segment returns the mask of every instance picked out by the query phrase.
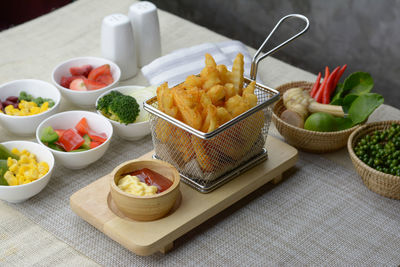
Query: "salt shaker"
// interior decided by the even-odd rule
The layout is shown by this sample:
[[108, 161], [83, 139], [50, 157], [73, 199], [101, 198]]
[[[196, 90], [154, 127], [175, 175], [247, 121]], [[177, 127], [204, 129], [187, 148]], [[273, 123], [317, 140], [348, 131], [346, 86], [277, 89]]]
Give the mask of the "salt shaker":
[[152, 2], [142, 1], [131, 5], [129, 9], [129, 17], [131, 21], [134, 34], [135, 38], [136, 50], [138, 58], [138, 66], [141, 67], [149, 63], [155, 59], [161, 56], [161, 45], [159, 23], [157, 12], [157, 8]]
[[137, 65], [137, 58], [135, 45], [133, 32], [130, 20], [128, 16], [121, 14], [111, 14], [103, 19], [101, 31], [101, 48], [103, 57], [115, 62], [121, 68], [121, 80], [126, 80], [136, 75], [138, 70]]

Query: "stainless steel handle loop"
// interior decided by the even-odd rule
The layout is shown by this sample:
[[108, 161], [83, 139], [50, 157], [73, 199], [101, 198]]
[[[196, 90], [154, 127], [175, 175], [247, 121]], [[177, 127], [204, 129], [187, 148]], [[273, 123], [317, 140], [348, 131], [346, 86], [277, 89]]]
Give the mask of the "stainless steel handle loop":
[[[258, 63], [266, 57], [274, 53], [286, 45], [306, 32], [309, 28], [309, 22], [308, 18], [303, 15], [297, 14], [289, 14], [281, 19], [275, 26], [255, 54], [252, 60], [251, 68], [250, 77], [253, 80], [257, 79], [256, 78], [258, 67]], [[291, 18], [298, 18], [306, 22], [306, 25], [303, 30], [298, 33], [272, 49], [266, 53], [260, 56], [260, 54], [265, 47], [268, 41], [273, 34], [280, 26], [285, 20], [289, 19]]]

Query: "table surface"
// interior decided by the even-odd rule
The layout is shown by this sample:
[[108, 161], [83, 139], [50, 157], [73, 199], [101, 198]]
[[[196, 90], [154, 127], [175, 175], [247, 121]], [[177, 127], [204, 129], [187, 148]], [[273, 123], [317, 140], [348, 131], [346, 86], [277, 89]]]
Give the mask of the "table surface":
[[[2, 53], [0, 60], [0, 84], [17, 79], [32, 78], [50, 81], [50, 77], [53, 67], [63, 60], [79, 56], [101, 56], [100, 47], [100, 28], [102, 17], [112, 13], [127, 13], [131, 0], [114, 1], [111, 6], [109, 1], [103, 0], [98, 1], [80, 0], [39, 18], [0, 33], [0, 49]], [[83, 254], [39, 225], [33, 222], [23, 214], [0, 200], [0, 265], [10, 265], [19, 263], [16, 259], [24, 258], [24, 262], [43, 264], [82, 265], [97, 265], [98, 261]], [[195, 24], [160, 10], [159, 16], [162, 40], [162, 54], [165, 55], [174, 50], [207, 42], [217, 42], [229, 39]], [[315, 80], [315, 75], [270, 57], [260, 63], [259, 72], [261, 78], [267, 86], [275, 87], [286, 82], [304, 80], [311, 81]], [[333, 162], [342, 168], [352, 171], [353, 167], [346, 150], [342, 150], [320, 156]], [[400, 110], [394, 108], [387, 105], [383, 105], [370, 116], [370, 121], [395, 119], [400, 117]], [[123, 85], [148, 85], [146, 80], [140, 72], [135, 78], [119, 83]], [[23, 139], [15, 136], [0, 127], [0, 141]], [[61, 110], [78, 109], [64, 99]], [[280, 138], [275, 128], [271, 125], [270, 133]], [[254, 53], [255, 49], [249, 48], [250, 54]]]

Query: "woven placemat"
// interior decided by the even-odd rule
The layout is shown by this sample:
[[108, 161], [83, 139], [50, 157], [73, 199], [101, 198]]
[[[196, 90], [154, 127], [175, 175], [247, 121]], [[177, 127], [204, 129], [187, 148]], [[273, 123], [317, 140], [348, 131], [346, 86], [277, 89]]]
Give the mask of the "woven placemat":
[[138, 142], [127, 142], [115, 137], [112, 141], [111, 148], [100, 161], [93, 164], [87, 169], [76, 171], [58, 167], [46, 189], [30, 200], [20, 204], [9, 204], [14, 208], [45, 229], [83, 254], [100, 264], [108, 266], [149, 265], [174, 265], [185, 266], [204, 265], [257, 266], [269, 263], [293, 265], [305, 264], [328, 265], [334, 264], [375, 265], [396, 265], [400, 263], [400, 202], [382, 197], [368, 190], [354, 171], [349, 171], [328, 160], [314, 154], [300, 153], [299, 161], [295, 168], [285, 175], [285, 180], [277, 186], [266, 185], [249, 196], [193, 230], [176, 241], [174, 250], [165, 255], [160, 253], [147, 257], [137, 256], [110, 239], [73, 213], [69, 206], [69, 197], [76, 191], [111, 171], [113, 167], [127, 160], [135, 158], [149, 151], [152, 146], [150, 136]]

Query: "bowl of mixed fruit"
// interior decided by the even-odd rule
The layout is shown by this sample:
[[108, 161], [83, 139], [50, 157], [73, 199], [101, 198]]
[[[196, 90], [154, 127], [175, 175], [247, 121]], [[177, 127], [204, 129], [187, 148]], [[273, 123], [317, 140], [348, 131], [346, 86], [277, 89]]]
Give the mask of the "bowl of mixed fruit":
[[77, 106], [85, 108], [90, 108], [94, 107], [97, 98], [103, 93], [116, 86], [120, 80], [121, 72], [117, 64], [107, 59], [94, 57], [80, 57], [78, 58], [74, 58], [61, 63], [53, 69], [52, 78], [53, 82], [63, 95], [67, 99]]

